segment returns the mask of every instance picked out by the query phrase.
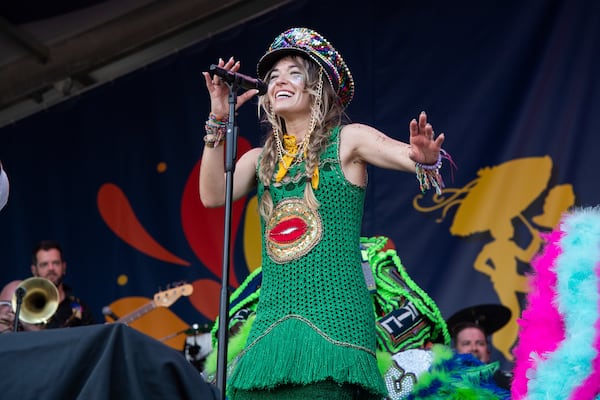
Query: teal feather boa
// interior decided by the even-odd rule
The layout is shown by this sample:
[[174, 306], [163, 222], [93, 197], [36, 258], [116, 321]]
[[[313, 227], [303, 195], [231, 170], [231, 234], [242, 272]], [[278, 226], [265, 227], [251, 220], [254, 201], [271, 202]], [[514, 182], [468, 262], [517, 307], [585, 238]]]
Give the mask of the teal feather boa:
[[[600, 259], [600, 207], [575, 210], [564, 216], [560, 225], [563, 235], [560, 241], [562, 252], [557, 258], [553, 267], [557, 276], [557, 293], [554, 301], [564, 321], [565, 337], [556, 350], [547, 356], [545, 360], [538, 360], [537, 368], [528, 370], [529, 379], [527, 399], [532, 400], [553, 398], [582, 400], [577, 391], [588, 376], [594, 373], [594, 360], [598, 355], [598, 350], [595, 346], [599, 318], [600, 286], [597, 271]], [[598, 383], [596, 382], [595, 394], [593, 398], [598, 398]]]

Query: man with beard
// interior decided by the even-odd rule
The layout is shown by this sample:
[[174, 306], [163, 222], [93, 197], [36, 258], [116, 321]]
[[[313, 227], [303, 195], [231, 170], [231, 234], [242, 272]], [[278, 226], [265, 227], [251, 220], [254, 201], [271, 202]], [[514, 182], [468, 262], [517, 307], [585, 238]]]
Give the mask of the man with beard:
[[[502, 304], [484, 304], [468, 307], [457, 312], [450, 317], [447, 321], [447, 325], [452, 337], [455, 350], [457, 354], [470, 354], [484, 364], [497, 364], [499, 368], [499, 362], [491, 362], [491, 347], [488, 338], [494, 333], [504, 327], [511, 317], [511, 310]], [[508, 371], [504, 371], [498, 368], [494, 373], [493, 377], [496, 384], [503, 389], [510, 390], [512, 378], [512, 372]]]
[[[49, 240], [44, 240], [37, 244], [32, 251], [32, 258], [31, 271], [33, 276], [44, 278], [52, 282], [57, 288], [59, 295], [59, 304], [57, 310], [42, 328], [48, 329], [89, 325], [94, 323], [92, 314], [89, 308], [78, 298], [73, 295], [71, 288], [64, 283], [63, 279], [66, 273], [67, 263], [64, 261], [62, 249], [58, 242]], [[6, 310], [0, 310], [0, 323], [3, 329], [11, 326], [14, 320], [14, 314], [12, 308], [2, 307]], [[3, 298], [0, 300], [9, 300], [8, 297], [11, 297], [18, 285], [19, 281], [12, 281], [3, 288], [2, 293]], [[29, 327], [23, 326], [24, 330], [34, 330]]]

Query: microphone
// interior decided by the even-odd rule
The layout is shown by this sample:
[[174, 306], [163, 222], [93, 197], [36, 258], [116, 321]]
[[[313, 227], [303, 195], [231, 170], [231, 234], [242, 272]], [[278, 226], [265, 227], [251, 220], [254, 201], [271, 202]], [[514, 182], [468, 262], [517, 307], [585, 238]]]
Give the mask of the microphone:
[[21, 286], [20, 286], [16, 289], [15, 293], [18, 300], [21, 300], [25, 295], [27, 291], [27, 289]]
[[102, 310], [103, 315], [111, 317], [114, 321], [117, 321], [119, 318], [110, 308], [109, 306], [105, 306]]
[[15, 292], [16, 300], [16, 308], [14, 311], [15, 316], [14, 319], [13, 331], [18, 333], [19, 327], [19, 323], [21, 307], [24, 298], [27, 291], [28, 290], [20, 285], [16, 288]]
[[267, 84], [261, 80], [257, 78], [253, 78], [239, 73], [230, 71], [213, 64], [210, 66], [210, 70], [216, 75], [222, 78], [226, 82], [231, 84], [235, 83], [240, 87], [247, 90], [258, 90], [258, 95], [264, 95], [267, 91]]

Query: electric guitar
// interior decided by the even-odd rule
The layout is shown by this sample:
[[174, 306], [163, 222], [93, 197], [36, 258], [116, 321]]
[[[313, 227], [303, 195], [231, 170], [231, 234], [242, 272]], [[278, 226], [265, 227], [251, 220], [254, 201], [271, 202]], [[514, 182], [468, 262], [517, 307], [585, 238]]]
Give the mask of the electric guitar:
[[154, 309], [158, 307], [169, 307], [177, 301], [182, 296], [190, 296], [193, 292], [193, 286], [190, 284], [184, 284], [173, 288], [158, 292], [153, 296], [153, 300], [134, 310], [116, 320], [115, 322], [127, 325], [141, 317]]
[[152, 299], [147, 297], [126, 297], [118, 299], [109, 305], [109, 309], [115, 314], [120, 317], [115, 318], [105, 315], [105, 319], [107, 323], [113, 323], [118, 322], [126, 324], [132, 328], [152, 337], [173, 348], [181, 352], [184, 347], [186, 335], [179, 335], [165, 339], [164, 338], [178, 332], [189, 329], [189, 325], [168, 308], [182, 296], [189, 296], [193, 291], [193, 286], [189, 284], [185, 284], [162, 291], [155, 294]]

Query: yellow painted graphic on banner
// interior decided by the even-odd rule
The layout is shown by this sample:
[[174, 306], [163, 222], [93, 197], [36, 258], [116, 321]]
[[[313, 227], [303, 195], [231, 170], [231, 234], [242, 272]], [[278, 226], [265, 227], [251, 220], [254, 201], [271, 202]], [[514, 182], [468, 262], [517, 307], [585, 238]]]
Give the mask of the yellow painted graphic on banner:
[[[456, 211], [450, 227], [450, 233], [455, 236], [465, 237], [480, 233], [487, 233], [492, 239], [483, 246], [473, 263], [473, 268], [489, 277], [501, 303], [511, 310], [512, 316], [508, 324], [492, 336], [492, 345], [501, 352], [507, 360], [514, 360], [510, 350], [516, 343], [518, 332], [517, 320], [521, 314], [521, 306], [519, 299], [528, 289], [526, 276], [518, 269], [519, 263], [529, 263], [542, 246], [540, 232], [552, 230], [558, 223], [562, 213], [575, 204], [575, 196], [571, 184], [552, 185], [551, 180], [553, 164], [550, 156], [515, 159], [492, 167], [486, 167], [479, 170], [476, 178], [461, 188], [445, 188], [441, 196], [433, 195], [434, 206], [425, 206], [419, 203], [424, 199], [423, 195], [416, 196], [413, 201], [413, 205], [418, 211], [427, 212], [442, 209], [442, 216], [438, 222], [446, 218], [449, 210], [455, 207]], [[526, 228], [528, 239], [515, 238], [516, 229]], [[543, 204], [541, 213], [535, 214], [537, 204]]]

